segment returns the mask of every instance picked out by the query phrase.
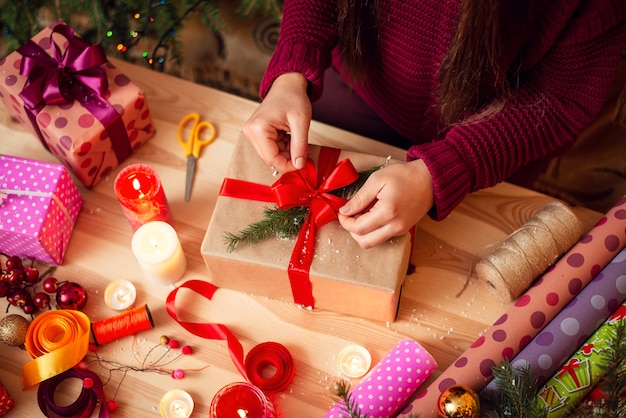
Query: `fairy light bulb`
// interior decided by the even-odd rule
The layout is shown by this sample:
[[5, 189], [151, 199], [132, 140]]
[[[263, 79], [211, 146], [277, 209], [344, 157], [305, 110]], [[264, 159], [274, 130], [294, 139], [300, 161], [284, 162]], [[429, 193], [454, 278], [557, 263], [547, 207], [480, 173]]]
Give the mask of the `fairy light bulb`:
[[132, 306], [136, 298], [136, 288], [129, 280], [115, 280], [106, 287], [104, 297], [106, 305], [110, 308], [117, 310], [124, 310]]
[[194, 407], [194, 403], [192, 398], [186, 391], [179, 389], [172, 389], [163, 396], [160, 403], [160, 410], [162, 418], [186, 418], [190, 417]]
[[343, 348], [338, 355], [337, 360], [338, 367], [342, 374], [351, 378], [359, 378], [365, 375], [369, 371], [371, 364], [371, 356], [369, 352], [365, 347], [356, 344], [352, 344]]

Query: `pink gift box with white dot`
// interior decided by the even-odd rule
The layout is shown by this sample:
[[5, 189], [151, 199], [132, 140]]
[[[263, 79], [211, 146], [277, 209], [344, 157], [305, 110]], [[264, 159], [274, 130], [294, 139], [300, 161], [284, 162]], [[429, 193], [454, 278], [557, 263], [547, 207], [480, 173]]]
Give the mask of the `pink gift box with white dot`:
[[15, 255], [25, 258], [33, 258], [45, 263], [58, 265], [62, 263], [83, 201], [82, 196], [67, 169], [61, 164], [36, 161], [0, 154], [0, 251], [9, 255]]
[[[19, 51], [14, 51], [0, 62], [0, 97], [11, 116], [44, 141], [46, 146], [86, 187], [91, 188], [109, 175], [128, 155], [124, 156], [114, 149], [120, 141], [133, 152], [155, 134], [152, 117], [143, 91], [109, 61], [102, 65], [105, 70], [109, 88], [102, 96], [115, 110], [121, 119], [122, 132], [127, 138], [120, 139], [118, 134], [112, 140], [110, 132], [111, 123], [106, 128], [95, 115], [77, 101], [58, 104], [47, 104], [36, 115], [36, 130], [24, 106], [24, 102], [20, 95], [27, 81], [27, 77], [20, 74], [20, 67], [24, 58]], [[51, 34], [56, 25], [63, 25], [55, 22], [30, 39], [48, 54], [53, 55], [53, 46], [51, 40]], [[67, 46], [67, 41], [55, 34], [52, 38], [54, 43], [61, 49]]]

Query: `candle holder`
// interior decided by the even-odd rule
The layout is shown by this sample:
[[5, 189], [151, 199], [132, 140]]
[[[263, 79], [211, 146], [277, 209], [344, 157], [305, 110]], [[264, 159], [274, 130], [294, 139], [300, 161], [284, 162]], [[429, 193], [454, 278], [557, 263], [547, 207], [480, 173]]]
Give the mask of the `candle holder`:
[[276, 412], [274, 406], [271, 401], [260, 389], [255, 386], [245, 382], [236, 382], [228, 385], [222, 388], [213, 398], [210, 407], [209, 418], [276, 418]]
[[167, 222], [173, 225], [173, 220], [167, 200], [159, 177], [156, 171], [149, 165], [139, 163], [129, 165], [122, 169], [117, 176], [114, 182], [114, 191], [124, 213], [134, 232], [143, 224], [155, 220]]
[[180, 279], [186, 271], [186, 258], [176, 232], [170, 224], [162, 221], [151, 221], [139, 227], [133, 236], [131, 244], [133, 252], [146, 277], [151, 281], [162, 284], [172, 284]]

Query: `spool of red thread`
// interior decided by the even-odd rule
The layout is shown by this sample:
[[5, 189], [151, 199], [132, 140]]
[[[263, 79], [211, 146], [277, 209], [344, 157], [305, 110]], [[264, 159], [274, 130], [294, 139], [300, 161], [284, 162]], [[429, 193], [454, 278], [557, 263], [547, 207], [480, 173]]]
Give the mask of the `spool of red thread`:
[[91, 323], [91, 332], [95, 345], [102, 345], [120, 338], [136, 334], [142, 331], [150, 329], [154, 327], [154, 323], [147, 305], [143, 305], [110, 318]]
[[135, 231], [142, 225], [148, 222], [157, 220], [173, 224], [173, 220], [169, 206], [159, 177], [156, 171], [150, 165], [138, 163], [129, 165], [122, 169], [117, 176], [114, 183], [114, 191], [125, 215], [130, 224], [133, 231]]

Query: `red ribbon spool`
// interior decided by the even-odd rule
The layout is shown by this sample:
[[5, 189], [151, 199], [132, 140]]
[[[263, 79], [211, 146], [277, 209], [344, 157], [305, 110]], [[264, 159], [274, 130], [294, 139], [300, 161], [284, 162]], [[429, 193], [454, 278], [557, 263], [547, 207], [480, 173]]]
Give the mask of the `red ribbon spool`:
[[[232, 360], [243, 377], [269, 395], [282, 391], [291, 383], [295, 374], [295, 369], [293, 359], [287, 348], [278, 343], [272, 342], [261, 343], [251, 349], [244, 362], [243, 348], [240, 342], [232, 332], [224, 324], [198, 323], [180, 321], [176, 313], [175, 302], [176, 295], [179, 289], [184, 288], [192, 290], [210, 300], [217, 289], [213, 284], [199, 280], [189, 280], [170, 292], [166, 301], [166, 309], [169, 315], [184, 328], [195, 335], [209, 339], [226, 340]], [[276, 370], [270, 377], [264, 377], [264, 371], [271, 367]]]

